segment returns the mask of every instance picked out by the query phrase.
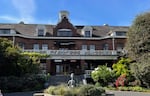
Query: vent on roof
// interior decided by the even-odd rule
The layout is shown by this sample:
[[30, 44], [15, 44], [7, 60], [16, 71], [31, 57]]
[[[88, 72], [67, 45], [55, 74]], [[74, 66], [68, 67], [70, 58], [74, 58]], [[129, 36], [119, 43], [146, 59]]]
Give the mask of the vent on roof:
[[103, 24], [103, 26], [109, 26], [109, 24]]

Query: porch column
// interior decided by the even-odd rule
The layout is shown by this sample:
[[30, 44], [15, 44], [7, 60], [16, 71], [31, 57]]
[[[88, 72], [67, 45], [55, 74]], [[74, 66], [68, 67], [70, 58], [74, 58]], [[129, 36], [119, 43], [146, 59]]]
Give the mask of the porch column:
[[51, 73], [51, 69], [50, 71], [51, 67], [51, 60], [47, 59], [46, 62], [46, 69], [47, 73]]
[[81, 68], [83, 74], [85, 70], [85, 68], [84, 70], [85, 66], [85, 60], [80, 60]]

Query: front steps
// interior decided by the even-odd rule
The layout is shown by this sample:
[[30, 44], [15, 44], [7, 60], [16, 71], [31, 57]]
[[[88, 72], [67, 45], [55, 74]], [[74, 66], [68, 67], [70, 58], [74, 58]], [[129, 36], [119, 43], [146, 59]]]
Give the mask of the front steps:
[[[50, 85], [54, 85], [67, 84], [70, 79], [71, 79], [70, 76], [71, 75], [64, 75], [66, 76], [62, 75], [58, 75], [60, 76], [50, 76], [49, 80], [48, 81], [49, 86]], [[83, 82], [81, 81], [85, 78], [84, 77], [83, 75], [76, 75], [75, 74], [74, 79], [78, 85], [79, 84]]]

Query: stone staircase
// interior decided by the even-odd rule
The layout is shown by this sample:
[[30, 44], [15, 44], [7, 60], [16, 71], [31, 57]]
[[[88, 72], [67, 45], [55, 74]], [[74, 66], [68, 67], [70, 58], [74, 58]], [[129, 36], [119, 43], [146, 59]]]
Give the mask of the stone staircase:
[[[67, 76], [61, 75], [59, 76], [50, 76], [49, 80], [48, 81], [49, 86], [50, 85], [54, 85], [67, 84], [70, 79], [71, 79], [70, 76], [71, 75], [65, 75]], [[79, 84], [83, 82], [82, 81], [84, 77], [83, 75], [76, 75], [75, 74], [74, 79], [78, 85]]]

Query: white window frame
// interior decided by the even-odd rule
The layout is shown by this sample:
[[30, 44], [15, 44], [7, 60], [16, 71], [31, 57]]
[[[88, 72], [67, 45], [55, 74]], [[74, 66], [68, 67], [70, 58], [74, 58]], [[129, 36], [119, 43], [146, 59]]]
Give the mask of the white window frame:
[[11, 34], [11, 30], [9, 29], [0, 29], [0, 34]]
[[[84, 31], [84, 37], [91, 37], [91, 31]], [[89, 32], [88, 34], [86, 33]]]
[[[92, 37], [92, 30], [93, 30], [91, 26], [87, 26], [83, 27], [81, 34], [85, 37]], [[86, 33], [87, 31], [90, 32], [90, 36], [87, 36]]]
[[44, 36], [44, 29], [38, 29], [38, 36]]
[[21, 42], [19, 42], [18, 46], [22, 49], [24, 50], [25, 44]]
[[109, 50], [109, 45], [110, 44], [107, 43], [103, 44], [103, 50]]
[[87, 50], [87, 45], [82, 45], [82, 50]]
[[[60, 37], [72, 37], [73, 33], [71, 29], [59, 29], [57, 32], [57, 36]], [[69, 34], [68, 36], [63, 34], [64, 35], [60, 34], [62, 32], [69, 32], [70, 36]]]
[[[46, 32], [46, 28], [45, 25], [37, 25], [36, 32], [37, 32], [37, 36], [45, 36]], [[43, 34], [41, 34], [43, 35], [39, 34], [39, 30], [43, 30]]]
[[39, 50], [39, 44], [33, 44], [33, 50]]
[[126, 33], [128, 32], [124, 31], [116, 31], [115, 34], [116, 32], [116, 36], [126, 36]]
[[42, 50], [48, 50], [48, 44], [42, 44]]
[[91, 45], [89, 46], [90, 50], [95, 50], [95, 45]]

